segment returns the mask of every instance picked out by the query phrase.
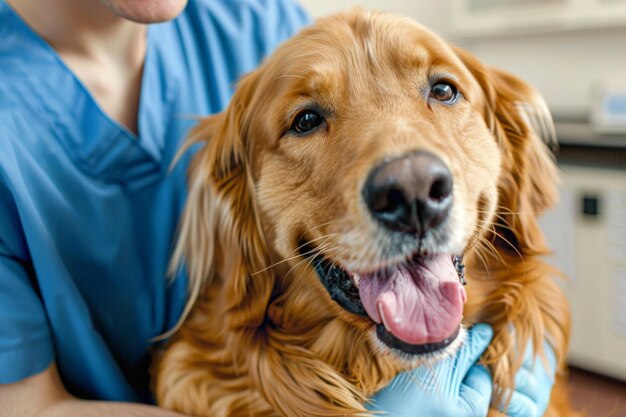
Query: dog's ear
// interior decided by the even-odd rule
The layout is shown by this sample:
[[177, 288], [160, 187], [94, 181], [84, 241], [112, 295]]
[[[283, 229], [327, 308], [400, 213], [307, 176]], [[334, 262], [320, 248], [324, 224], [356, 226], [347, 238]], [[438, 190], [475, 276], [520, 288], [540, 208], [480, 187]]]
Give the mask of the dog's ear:
[[[202, 120], [191, 134], [186, 147], [202, 146], [194, 158], [190, 167], [189, 194], [181, 225], [179, 242], [174, 255], [174, 264], [183, 260], [189, 272], [192, 303], [218, 272], [221, 283], [211, 295], [212, 299], [199, 301], [200, 307], [205, 303], [220, 303], [223, 308], [221, 317], [192, 316], [191, 320], [197, 327], [194, 337], [199, 335], [201, 340], [215, 340], [215, 334], [202, 336], [203, 320], [222, 320], [226, 324], [220, 329], [224, 345], [219, 352], [229, 358], [241, 357], [241, 369], [248, 369], [252, 383], [270, 405], [285, 415], [308, 415], [315, 416], [365, 413], [362, 395], [334, 369], [311, 352], [291, 340], [292, 336], [281, 333], [279, 329], [263, 328], [275, 281], [274, 272], [269, 266], [269, 250], [258, 215], [251, 157], [254, 153], [254, 133], [250, 129], [251, 103], [255, 103], [259, 73], [253, 73], [242, 80], [228, 108], [222, 113]], [[241, 378], [238, 368], [233, 366], [233, 378]], [[294, 386], [294, 379], [303, 383]], [[228, 400], [221, 399], [223, 404], [230, 404]]]
[[546, 254], [546, 248], [536, 218], [556, 202], [558, 178], [554, 157], [557, 147], [556, 135], [550, 113], [544, 101], [534, 89], [518, 78], [503, 71], [486, 67], [475, 58], [461, 49], [454, 50], [480, 84], [485, 97], [482, 109], [486, 123], [501, 146], [503, 156], [502, 173], [499, 182], [499, 197], [496, 224], [498, 234], [494, 237], [497, 248], [529, 255]]
[[273, 285], [273, 276], [266, 271], [269, 257], [268, 249], [256, 210], [255, 191], [249, 148], [254, 138], [249, 134], [250, 114], [249, 108], [258, 84], [258, 72], [253, 72], [242, 79], [230, 104], [224, 112], [201, 120], [190, 136], [186, 147], [201, 146], [191, 163], [189, 173], [190, 180], [188, 198], [179, 233], [179, 243], [174, 254], [174, 265], [183, 259], [188, 271], [191, 293], [188, 311], [203, 287], [207, 285], [218, 267], [223, 276], [228, 278], [220, 295], [226, 315], [230, 321], [227, 326], [231, 329], [258, 327], [262, 322]]
[[493, 220], [495, 228], [486, 240], [492, 242], [497, 254], [484, 260], [483, 268], [475, 266], [476, 273], [483, 276], [474, 282], [479, 288], [474, 293], [482, 296], [479, 309], [482, 315], [477, 319], [489, 322], [494, 327], [494, 338], [484, 358], [490, 364], [497, 390], [493, 393], [498, 403], [514, 386], [515, 372], [521, 365], [526, 347], [531, 346], [535, 354], [543, 357], [544, 343], [548, 342], [562, 366], [569, 340], [569, 309], [564, 296], [552, 278], [557, 272], [541, 260], [541, 256], [549, 253], [537, 220], [540, 214], [556, 202], [558, 178], [554, 155], [557, 145], [553, 124], [546, 104], [536, 91], [516, 77], [503, 71], [486, 67], [471, 55], [459, 49], [454, 50], [479, 83], [484, 93], [484, 100], [481, 106], [485, 122], [498, 142], [503, 156], [501, 174], [498, 184], [498, 206]]

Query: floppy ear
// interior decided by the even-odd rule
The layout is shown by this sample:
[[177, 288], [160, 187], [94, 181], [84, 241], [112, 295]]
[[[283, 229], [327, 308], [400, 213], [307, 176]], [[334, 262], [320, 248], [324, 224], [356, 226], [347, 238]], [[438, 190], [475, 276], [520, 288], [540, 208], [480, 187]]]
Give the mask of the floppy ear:
[[499, 190], [498, 215], [496, 220], [497, 234], [494, 238], [496, 246], [500, 249], [534, 255], [548, 253], [536, 218], [556, 202], [558, 177], [554, 156], [558, 146], [551, 116], [545, 102], [534, 89], [516, 77], [503, 71], [486, 67], [471, 55], [459, 49], [454, 50], [482, 87], [485, 96], [484, 111], [485, 120], [501, 147], [503, 154], [502, 173], [498, 186]]
[[487, 68], [466, 52], [456, 48], [457, 54], [472, 73], [484, 91], [483, 116], [502, 150], [502, 169], [498, 184], [498, 207], [494, 221], [494, 229], [488, 237], [497, 253], [479, 262], [473, 262], [474, 284], [481, 299], [472, 309], [482, 313], [476, 320], [485, 320], [494, 327], [494, 338], [484, 358], [490, 364], [495, 382], [499, 389], [494, 394], [495, 401], [500, 401], [514, 385], [515, 372], [520, 367], [527, 346], [531, 346], [535, 354], [543, 357], [544, 345], [547, 341], [555, 353], [559, 364], [563, 366], [569, 337], [569, 309], [566, 299], [552, 278], [559, 273], [544, 263], [540, 257], [549, 253], [537, 220], [539, 215], [556, 202], [558, 177], [553, 155], [557, 145], [552, 121], [545, 102], [532, 88], [517, 78], [503, 71]]
[[[209, 371], [213, 365], [223, 366], [220, 358], [241, 358], [241, 363], [222, 371], [220, 388], [230, 393], [229, 382], [239, 380], [247, 366], [251, 387], [259, 391], [267, 403], [285, 415], [352, 415], [365, 412], [362, 395], [340, 373], [311, 352], [294, 341], [294, 335], [267, 324], [266, 314], [276, 279], [269, 265], [269, 249], [261, 225], [256, 205], [251, 156], [254, 152], [254, 132], [250, 131], [251, 108], [260, 75], [257, 71], [243, 79], [226, 111], [201, 121], [191, 134], [187, 147], [203, 144], [190, 165], [189, 193], [180, 231], [179, 243], [174, 254], [174, 265], [184, 260], [189, 272], [191, 295], [188, 309], [202, 291], [210, 285], [212, 279], [220, 279], [220, 285], [212, 286], [212, 297], [209, 301], [199, 300], [198, 311], [200, 318], [194, 314], [190, 320], [193, 335], [185, 334], [177, 346], [179, 350], [189, 349], [199, 354], [195, 357], [177, 358], [174, 350], [170, 348], [167, 364], [172, 369], [180, 362], [181, 367], [169, 370], [171, 383], [160, 383], [171, 390], [181, 386], [188, 392], [179, 398], [196, 398], [207, 399], [220, 390], [218, 380], [213, 390], [207, 389], [207, 381], [215, 379], [210, 373], [195, 372], [204, 362]], [[206, 302], [221, 303], [222, 313], [220, 317], [206, 317]], [[237, 394], [218, 399], [222, 407], [236, 407]], [[224, 320], [226, 325], [203, 326], [203, 320]], [[178, 397], [164, 392], [160, 397], [164, 401]], [[206, 341], [221, 340], [213, 345]], [[302, 383], [294, 386], [294, 378]], [[214, 312], [218, 309], [212, 306], [209, 311]], [[185, 404], [195, 404], [190, 400]]]
[[[517, 78], [504, 72], [491, 69], [492, 84], [496, 91], [494, 111], [497, 117], [496, 132], [500, 137], [504, 151], [503, 168], [499, 186], [499, 214], [504, 225], [498, 232], [511, 239], [510, 243], [519, 251], [525, 254], [542, 255], [548, 253], [537, 219], [545, 210], [556, 203], [558, 193], [556, 187], [558, 183], [558, 176], [553, 153], [558, 148], [551, 116], [544, 101], [534, 90]], [[510, 246], [507, 242], [502, 248]]]
[[202, 288], [210, 283], [217, 270], [226, 278], [221, 296], [225, 316], [229, 321], [226, 327], [232, 330], [257, 327], [262, 323], [274, 280], [272, 274], [264, 271], [268, 265], [269, 253], [255, 206], [255, 190], [248, 151], [252, 138], [248, 135], [249, 119], [249, 106], [257, 86], [258, 73], [254, 72], [243, 78], [229, 106], [224, 112], [202, 120], [191, 133], [186, 148], [202, 143], [202, 147], [194, 157], [189, 170], [189, 193], [179, 232], [179, 242], [173, 257], [173, 265], [180, 264], [183, 259], [189, 274], [190, 300], [183, 317], [187, 315]]

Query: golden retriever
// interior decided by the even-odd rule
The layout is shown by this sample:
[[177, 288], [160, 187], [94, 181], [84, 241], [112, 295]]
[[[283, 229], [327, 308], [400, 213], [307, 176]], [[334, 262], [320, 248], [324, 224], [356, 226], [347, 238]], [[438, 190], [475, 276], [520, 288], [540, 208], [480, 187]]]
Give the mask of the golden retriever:
[[[557, 173], [550, 148], [555, 145], [552, 124], [546, 106], [532, 88], [510, 74], [487, 67], [413, 21], [393, 15], [355, 10], [320, 20], [284, 44], [255, 71], [243, 78], [227, 110], [202, 121], [193, 133], [189, 143], [205, 143], [190, 166], [190, 190], [174, 261], [187, 263], [195, 308], [156, 366], [156, 393], [159, 405], [192, 415], [217, 417], [278, 416], [286, 417], [368, 415], [362, 403], [401, 371], [454, 353], [463, 340], [465, 326], [478, 322], [491, 323], [496, 334], [483, 359], [490, 367], [496, 386], [494, 405], [507, 396], [528, 344], [541, 358], [545, 339], [556, 353], [561, 373], [568, 342], [569, 314], [565, 298], [553, 281], [552, 272], [539, 258], [548, 252], [535, 217], [555, 201]], [[571, 415], [558, 382], [547, 416]], [[467, 287], [463, 286], [461, 257], [466, 265]]]

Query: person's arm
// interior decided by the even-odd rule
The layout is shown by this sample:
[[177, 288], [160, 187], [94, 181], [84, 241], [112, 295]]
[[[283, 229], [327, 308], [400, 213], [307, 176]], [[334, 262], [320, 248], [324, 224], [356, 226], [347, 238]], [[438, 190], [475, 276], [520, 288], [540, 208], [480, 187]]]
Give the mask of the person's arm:
[[108, 416], [131, 417], [175, 417], [180, 415], [153, 407], [137, 405], [81, 401], [68, 394], [61, 381], [54, 363], [54, 352], [44, 308], [33, 286], [34, 278], [31, 274], [32, 269], [30, 265], [19, 214], [10, 189], [4, 182], [5, 176], [0, 163], [0, 417], [27, 417], [36, 416], [91, 417]]
[[152, 406], [126, 403], [86, 401], [75, 398], [68, 394], [64, 388], [57, 372], [55, 365], [52, 365], [40, 373], [15, 383], [0, 385], [0, 417], [75, 417], [108, 417], [112, 416], [121, 417], [183, 417], [179, 414]]

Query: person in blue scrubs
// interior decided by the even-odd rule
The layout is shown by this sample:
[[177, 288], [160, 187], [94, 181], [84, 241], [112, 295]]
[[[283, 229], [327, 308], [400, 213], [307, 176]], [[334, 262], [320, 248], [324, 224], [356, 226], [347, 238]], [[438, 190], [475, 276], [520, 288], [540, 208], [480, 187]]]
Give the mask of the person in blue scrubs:
[[[185, 200], [188, 154], [170, 171], [170, 165], [195, 116], [216, 113], [227, 105], [237, 80], [253, 68], [281, 42], [310, 21], [305, 11], [292, 0], [163, 0], [0, 0], [0, 417], [17, 415], [146, 416], [175, 416], [148, 404], [154, 403], [148, 386], [152, 339], [175, 326], [186, 300], [187, 282], [184, 273], [168, 281], [167, 267], [178, 220]], [[475, 363], [490, 341], [492, 331], [486, 326], [476, 326], [458, 358], [440, 364], [436, 371], [445, 383], [444, 394], [436, 395], [403, 374], [371, 401], [371, 407], [399, 416], [445, 416], [451, 409], [455, 416], [485, 416], [492, 388], [488, 372]], [[540, 415], [544, 393], [550, 391], [552, 372], [530, 367], [519, 381], [512, 405], [521, 410], [515, 417]], [[534, 390], [539, 386], [545, 388], [539, 396]]]

